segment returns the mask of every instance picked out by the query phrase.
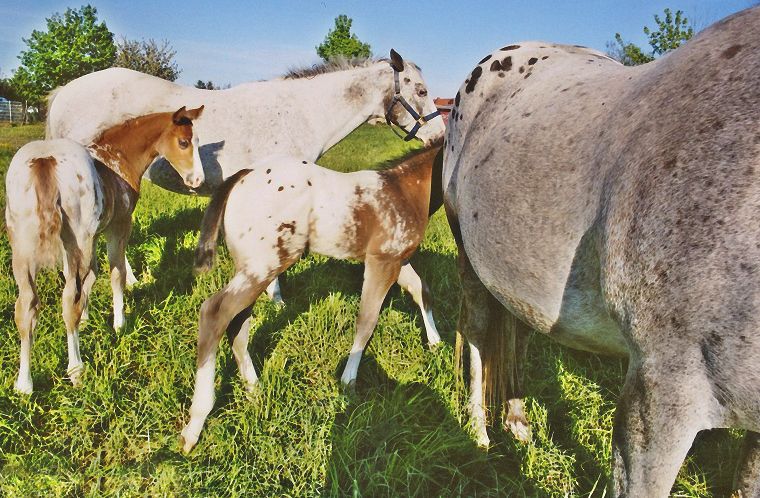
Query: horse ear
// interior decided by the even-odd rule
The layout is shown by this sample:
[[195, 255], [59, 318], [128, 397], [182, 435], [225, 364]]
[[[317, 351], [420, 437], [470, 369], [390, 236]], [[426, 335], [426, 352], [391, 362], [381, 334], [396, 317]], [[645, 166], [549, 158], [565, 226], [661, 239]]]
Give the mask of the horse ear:
[[193, 120], [197, 119], [203, 112], [205, 105], [201, 105], [201, 106], [195, 109], [186, 110], [185, 115], [188, 119]]
[[187, 107], [183, 106], [175, 112], [172, 117], [172, 120], [174, 124], [179, 124], [179, 122], [186, 112], [186, 108]]
[[398, 54], [394, 49], [390, 49], [390, 57], [391, 59], [390, 64], [393, 69], [398, 72], [402, 72], [404, 69], [404, 63], [403, 59], [400, 54]]

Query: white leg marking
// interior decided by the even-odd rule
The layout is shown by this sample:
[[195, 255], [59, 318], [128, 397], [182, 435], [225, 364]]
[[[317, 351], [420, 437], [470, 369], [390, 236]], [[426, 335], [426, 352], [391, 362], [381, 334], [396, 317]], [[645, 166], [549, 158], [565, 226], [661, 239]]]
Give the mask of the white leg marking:
[[114, 311], [113, 328], [117, 331], [121, 329], [124, 323], [124, 315], [123, 288], [122, 284], [124, 277], [119, 268], [117, 267], [111, 269], [111, 283], [113, 295], [113, 313]]
[[248, 350], [250, 317], [243, 323], [239, 332], [233, 341], [232, 350], [239, 369], [239, 372], [244, 384], [245, 389], [250, 393], [254, 390], [258, 382], [258, 378]]
[[130, 288], [139, 282], [133, 272], [128, 260], [125, 255], [124, 261], [126, 270], [126, 284], [127, 288]]
[[523, 400], [520, 398], [514, 398], [509, 400], [508, 401], [508, 406], [507, 425], [509, 429], [520, 442], [527, 443], [531, 441], [532, 437], [530, 426], [526, 422], [527, 419], [525, 413]]
[[204, 364], [198, 368], [196, 376], [195, 388], [190, 411], [190, 419], [187, 425], [183, 429], [181, 433], [183, 445], [183, 451], [188, 454], [196, 444], [207, 417], [213, 407], [215, 396], [214, 390], [215, 368], [216, 352], [214, 352]]
[[470, 342], [470, 393], [469, 408], [471, 419], [471, 423], [475, 432], [477, 444], [481, 447], [488, 448], [490, 441], [486, 429], [486, 422], [485, 411], [483, 403], [482, 364], [480, 353], [478, 349]]
[[15, 390], [23, 394], [32, 394], [33, 388], [32, 379], [30, 369], [31, 354], [32, 342], [33, 342], [32, 333], [30, 333], [27, 337], [21, 339], [20, 356], [20, 365], [17, 379], [14, 386]]
[[275, 305], [284, 306], [284, 302], [281, 295], [281, 291], [279, 283], [279, 278], [276, 278], [267, 286], [266, 291], [267, 294]]
[[424, 284], [419, 276], [408, 262], [401, 267], [398, 280], [399, 285], [410, 294], [415, 302], [419, 307], [421, 311], [429, 346], [432, 348], [440, 342], [440, 336], [437, 330], [433, 316], [432, 309], [429, 302], [426, 302], [423, 290]]

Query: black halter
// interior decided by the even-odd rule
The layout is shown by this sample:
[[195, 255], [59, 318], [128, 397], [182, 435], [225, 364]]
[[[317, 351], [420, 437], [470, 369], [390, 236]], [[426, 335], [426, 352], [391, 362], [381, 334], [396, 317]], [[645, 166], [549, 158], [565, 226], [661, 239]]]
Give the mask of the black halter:
[[[435, 117], [440, 115], [440, 111], [436, 111], [422, 117], [406, 100], [401, 93], [399, 78], [399, 73], [394, 67], [394, 84], [395, 86], [394, 95], [386, 111], [385, 117], [387, 123], [398, 137], [405, 141], [409, 141], [416, 137], [419, 128]], [[394, 129], [390, 119], [391, 111], [397, 102], [401, 104], [416, 122], [410, 131], [405, 130], [399, 123], [397, 126], [407, 133], [405, 138]]]

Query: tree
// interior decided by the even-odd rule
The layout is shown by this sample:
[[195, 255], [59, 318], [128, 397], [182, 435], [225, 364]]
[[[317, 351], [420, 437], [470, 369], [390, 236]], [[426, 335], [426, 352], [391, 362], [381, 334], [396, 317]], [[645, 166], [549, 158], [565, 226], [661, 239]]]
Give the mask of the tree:
[[624, 64], [629, 66], [643, 64], [656, 59], [654, 58], [678, 47], [693, 36], [694, 30], [682, 11], [678, 10], [674, 15], [668, 7], [664, 11], [664, 19], [655, 14], [654, 18], [656, 26], [655, 31], [646, 26], [642, 29], [648, 37], [652, 51], [648, 54], [635, 44], [625, 42], [619, 32], [615, 34], [615, 42], [607, 42], [607, 54]]
[[166, 39], [159, 43], [152, 39], [137, 41], [122, 37], [117, 46], [117, 53], [114, 66], [128, 68], [165, 79], [171, 81], [175, 81], [181, 72], [174, 60], [176, 52]]
[[369, 44], [361, 42], [356, 35], [351, 33], [352, 19], [344, 15], [339, 15], [335, 20], [335, 25], [334, 29], [329, 30], [322, 44], [316, 47], [317, 53], [326, 62], [337, 57], [348, 58], [368, 58], [371, 54], [371, 49]]
[[214, 85], [212, 81], [210, 80], [204, 83], [203, 81], [199, 79], [194, 86], [197, 88], [202, 89], [214, 90], [217, 89]]
[[669, 8], [664, 8], [665, 20], [661, 19], [658, 15], [653, 15], [658, 28], [655, 32], [645, 26], [643, 29], [645, 34], [649, 37], [649, 43], [653, 50], [653, 54], [657, 55], [661, 55], [680, 46], [683, 43], [692, 38], [694, 31], [689, 22], [681, 10], [676, 11], [675, 17]]
[[13, 84], [23, 99], [29, 103], [39, 104], [51, 90], [85, 74], [112, 67], [116, 54], [116, 47], [111, 33], [104, 22], [98, 22], [96, 9], [88, 4], [77, 10], [69, 8], [63, 15], [56, 13], [47, 19], [47, 31], [34, 30], [28, 39], [22, 39], [29, 48], [19, 54], [20, 65], [13, 75]]

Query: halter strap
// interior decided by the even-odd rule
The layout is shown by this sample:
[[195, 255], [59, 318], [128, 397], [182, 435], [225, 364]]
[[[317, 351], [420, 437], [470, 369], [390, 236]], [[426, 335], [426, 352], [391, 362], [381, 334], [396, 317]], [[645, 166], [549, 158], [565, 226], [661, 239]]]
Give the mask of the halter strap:
[[[386, 122], [397, 136], [405, 141], [411, 141], [416, 135], [421, 126], [425, 125], [430, 120], [440, 115], [440, 111], [436, 111], [422, 116], [408, 103], [401, 93], [399, 78], [399, 72], [393, 67], [394, 75], [394, 95], [385, 113]], [[390, 119], [391, 111], [398, 101], [412, 117], [416, 121], [411, 130], [407, 131], [404, 127], [399, 124], [396, 125], [406, 133], [406, 136], [402, 136], [393, 127]]]

